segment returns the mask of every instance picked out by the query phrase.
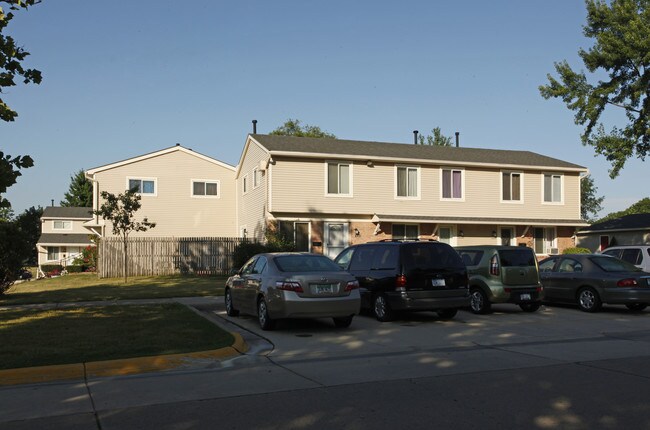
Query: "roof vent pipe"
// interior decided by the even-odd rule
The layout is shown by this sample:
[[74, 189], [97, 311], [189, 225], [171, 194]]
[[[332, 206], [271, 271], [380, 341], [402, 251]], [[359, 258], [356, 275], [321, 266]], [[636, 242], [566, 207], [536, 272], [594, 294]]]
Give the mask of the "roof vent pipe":
[[455, 139], [456, 147], [459, 147], [459, 134], [460, 134], [459, 132], [455, 132]]
[[418, 130], [413, 130], [414, 138], [414, 144], [418, 145], [418, 132], [419, 134]]
[[256, 130], [257, 121], [255, 118], [253, 121], [252, 119], [253, 129], [253, 134], [257, 134], [257, 128]]

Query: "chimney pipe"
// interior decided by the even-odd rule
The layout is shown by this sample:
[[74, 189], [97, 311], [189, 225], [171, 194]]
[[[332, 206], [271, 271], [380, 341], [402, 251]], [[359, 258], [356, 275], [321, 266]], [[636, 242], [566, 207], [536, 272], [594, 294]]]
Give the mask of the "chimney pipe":
[[51, 199], [51, 206], [54, 207], [54, 199]]
[[413, 130], [414, 138], [414, 144], [418, 145], [418, 132], [419, 134], [418, 130]]
[[257, 121], [255, 118], [253, 121], [252, 119], [253, 129], [253, 134], [257, 134], [257, 130], [256, 125], [257, 125]]
[[456, 146], [457, 147], [459, 147], [459, 134], [460, 134], [459, 132], [455, 132]]

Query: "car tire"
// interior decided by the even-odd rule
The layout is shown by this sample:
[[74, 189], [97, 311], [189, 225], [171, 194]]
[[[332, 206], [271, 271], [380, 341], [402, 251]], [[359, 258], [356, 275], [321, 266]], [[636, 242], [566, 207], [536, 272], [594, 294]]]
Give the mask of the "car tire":
[[268, 308], [266, 302], [264, 298], [260, 298], [258, 302], [258, 307], [257, 305], [258, 313], [258, 321], [261, 329], [265, 331], [273, 330], [275, 326], [275, 321], [271, 319], [268, 313]]
[[226, 312], [228, 316], [235, 317], [239, 315], [239, 311], [234, 308], [232, 300], [232, 294], [230, 290], [231, 289], [226, 289], [224, 296], [225, 305], [226, 309]]
[[353, 318], [353, 316], [350, 316], [346, 317], [341, 317], [333, 318], [334, 325], [338, 328], [346, 328], [350, 326], [352, 322]]
[[525, 312], [531, 312], [529, 313], [535, 312], [541, 307], [541, 303], [523, 303], [519, 305], [521, 309]]
[[626, 306], [629, 310], [634, 311], [642, 311], [648, 307], [648, 304], [646, 303], [633, 303], [631, 304], [627, 304]]
[[592, 313], [600, 310], [602, 306], [602, 302], [597, 292], [593, 288], [587, 287], [579, 289], [577, 298], [579, 308], [583, 311]]
[[491, 304], [488, 299], [486, 294], [479, 288], [472, 288], [470, 291], [470, 307], [471, 311], [475, 314], [488, 314], [491, 310]]
[[449, 308], [447, 309], [438, 310], [437, 313], [440, 319], [447, 320], [454, 318], [459, 310], [455, 308]]
[[379, 294], [373, 297], [373, 309], [376, 319], [381, 322], [387, 322], [393, 320], [393, 313], [386, 299], [386, 298], [383, 294]]

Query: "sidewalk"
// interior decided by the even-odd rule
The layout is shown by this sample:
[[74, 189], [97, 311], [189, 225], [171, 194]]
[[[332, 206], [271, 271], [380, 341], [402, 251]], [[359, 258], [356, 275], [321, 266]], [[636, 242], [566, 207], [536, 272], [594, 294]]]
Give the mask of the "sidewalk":
[[0, 370], [0, 386], [41, 383], [57, 381], [78, 380], [84, 381], [90, 378], [131, 375], [152, 372], [158, 372], [204, 368], [218, 361], [229, 359], [245, 353], [251, 348], [239, 332], [233, 331], [236, 327], [217, 317], [213, 312], [223, 306], [221, 297], [192, 297], [161, 299], [149, 299], [114, 301], [103, 301], [2, 306], [0, 309], [56, 309], [69, 307], [124, 305], [167, 303], [180, 303], [187, 306], [198, 314], [231, 333], [236, 341], [230, 346], [214, 350], [168, 355], [154, 356], [50, 366], [46, 366]]

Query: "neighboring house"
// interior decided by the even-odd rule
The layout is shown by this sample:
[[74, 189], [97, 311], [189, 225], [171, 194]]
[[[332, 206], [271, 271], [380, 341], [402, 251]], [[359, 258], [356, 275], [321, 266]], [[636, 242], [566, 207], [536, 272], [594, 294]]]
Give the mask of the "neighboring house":
[[[93, 184], [93, 208], [98, 209], [103, 202], [100, 195], [103, 190], [117, 195], [135, 187], [141, 197], [141, 207], [136, 214], [136, 219], [147, 217], [150, 222], [156, 222], [156, 227], [145, 232], [132, 233], [133, 237], [192, 237], [221, 236], [230, 237], [237, 236], [236, 220], [235, 167], [193, 151], [177, 144], [173, 147], [114, 163], [90, 169], [85, 172], [86, 176]], [[113, 236], [111, 224], [97, 215], [84, 225], [101, 237]]]
[[65, 266], [70, 265], [86, 246], [91, 245], [90, 232], [84, 227], [84, 223], [92, 219], [92, 208], [86, 207], [46, 207], [41, 218], [41, 235], [36, 246], [38, 253], [38, 260], [39, 270], [42, 265], [54, 265], [59, 264]]
[[637, 245], [650, 244], [650, 213], [634, 214], [608, 220], [594, 224], [581, 230], [576, 233], [577, 246], [587, 248], [594, 252], [603, 250], [610, 246], [633, 245]]
[[236, 172], [237, 194], [237, 222], [240, 235], [263, 240], [266, 227], [277, 229], [295, 243], [298, 250], [324, 253], [332, 257], [349, 244], [385, 239], [435, 239], [455, 245], [498, 244], [531, 246], [538, 255], [554, 254], [574, 245], [575, 230], [588, 224], [580, 219], [580, 177], [589, 171], [581, 166], [528, 151], [497, 150], [342, 140], [323, 138], [304, 138], [254, 134], [248, 136]]

